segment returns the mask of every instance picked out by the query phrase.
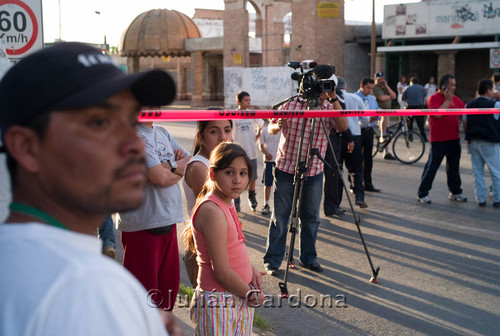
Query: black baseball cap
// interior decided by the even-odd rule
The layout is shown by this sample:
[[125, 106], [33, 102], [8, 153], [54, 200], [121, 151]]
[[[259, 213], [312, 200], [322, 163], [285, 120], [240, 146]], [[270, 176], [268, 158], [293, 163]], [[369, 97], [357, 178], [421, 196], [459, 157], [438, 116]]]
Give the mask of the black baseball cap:
[[382, 77], [384, 77], [384, 73], [383, 72], [379, 72], [375, 74], [376, 79], [377, 78]]
[[0, 131], [3, 139], [6, 130], [13, 125], [25, 125], [37, 116], [49, 111], [84, 108], [92, 106], [102, 102], [123, 90], [129, 88], [141, 105], [148, 106], [157, 106], [166, 105], [172, 102], [176, 94], [175, 82], [165, 70], [155, 70], [126, 74], [114, 63], [110, 57], [94, 47], [82, 43], [72, 42], [63, 42], [34, 52], [12, 67], [8, 71], [0, 82]]

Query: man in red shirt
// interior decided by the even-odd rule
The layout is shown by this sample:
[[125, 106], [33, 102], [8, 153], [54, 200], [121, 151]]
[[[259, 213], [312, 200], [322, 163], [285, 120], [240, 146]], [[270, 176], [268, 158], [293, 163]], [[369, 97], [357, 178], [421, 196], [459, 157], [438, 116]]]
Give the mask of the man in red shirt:
[[[430, 204], [431, 200], [428, 195], [437, 171], [444, 157], [446, 156], [446, 168], [448, 188], [450, 192], [449, 199], [460, 202], [466, 202], [467, 198], [462, 193], [459, 167], [461, 152], [459, 129], [459, 115], [444, 115], [430, 116], [430, 139], [431, 147], [428, 160], [424, 168], [418, 192], [418, 203]], [[439, 86], [439, 91], [428, 98], [428, 109], [464, 108], [465, 105], [454, 93], [456, 89], [456, 81], [454, 76], [450, 75], [445, 75], [440, 79]]]

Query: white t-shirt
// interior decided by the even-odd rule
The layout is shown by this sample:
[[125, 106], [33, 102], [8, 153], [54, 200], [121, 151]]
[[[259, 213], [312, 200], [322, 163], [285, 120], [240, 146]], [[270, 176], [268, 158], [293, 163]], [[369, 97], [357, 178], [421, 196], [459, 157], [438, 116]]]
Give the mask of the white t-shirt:
[[264, 154], [263, 157], [263, 161], [266, 162], [273, 162], [275, 161], [281, 135], [281, 132], [275, 135], [269, 134], [267, 126], [262, 129], [260, 140], [260, 144], [265, 144], [266, 146], [266, 150], [273, 156], [271, 160], [266, 160], [266, 156]]
[[[191, 211], [194, 206], [196, 202], [197, 195], [194, 195], [192, 188], [188, 186], [185, 180], [185, 175], [183, 178], [183, 187], [187, 205], [187, 208], [188, 214], [191, 214]], [[188, 166], [193, 162], [201, 162], [206, 166], [208, 171], [209, 165], [209, 159], [208, 159], [201, 155], [197, 154], [198, 155], [193, 156], [186, 165], [185, 170], [186, 171]]]
[[436, 92], [437, 88], [436, 84], [432, 84], [428, 83], [423, 87], [425, 88], [427, 92], [425, 100], [426, 102], [430, 96]]
[[234, 119], [233, 122], [233, 142], [238, 143], [245, 151], [251, 160], [258, 158], [257, 157], [256, 134], [255, 125], [260, 129], [263, 127], [264, 123], [263, 119]]
[[402, 96], [403, 93], [405, 88], [409, 85], [405, 83], [398, 82], [397, 85], [398, 93], [398, 97]]
[[398, 94], [397, 97], [397, 101], [399, 102], [401, 110], [402, 109], [405, 107], [405, 104], [403, 100], [402, 99], [402, 95], [404, 91], [408, 85], [405, 83], [398, 82], [397, 85]]
[[138, 281], [127, 271], [115, 262], [101, 254], [101, 243], [97, 237], [57, 228], [36, 222], [19, 224], [0, 224], [0, 335], [6, 336], [15, 335], [46, 336], [59, 335], [168, 335], [163, 324], [158, 310], [147, 305], [147, 293]]
[[[179, 182], [167, 187], [159, 187], [152, 184], [148, 183], [144, 189], [145, 195], [144, 200], [138, 209], [130, 211], [120, 212], [120, 220], [117, 225], [118, 230], [126, 232], [133, 232], [143, 230], [152, 229], [184, 222], [183, 203], [182, 193], [180, 189]], [[138, 135], [144, 140], [146, 147], [146, 164], [148, 169], [167, 161], [175, 161], [175, 150], [180, 148], [184, 151], [185, 157], [191, 154], [183, 149], [175, 139], [164, 127], [155, 125], [151, 128], [141, 125], [138, 127]]]

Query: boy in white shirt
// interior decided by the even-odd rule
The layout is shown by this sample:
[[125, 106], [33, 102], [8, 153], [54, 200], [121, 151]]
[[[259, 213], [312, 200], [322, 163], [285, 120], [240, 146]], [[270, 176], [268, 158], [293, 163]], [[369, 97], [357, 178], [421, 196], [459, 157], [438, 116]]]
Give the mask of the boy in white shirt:
[[270, 212], [269, 201], [271, 193], [273, 182], [273, 170], [275, 166], [275, 160], [278, 148], [281, 135], [281, 132], [275, 135], [269, 134], [267, 127], [264, 127], [261, 133], [259, 149], [263, 154], [264, 167], [263, 178], [263, 182], [265, 185], [265, 204], [262, 208], [261, 213], [264, 214], [269, 214]]
[[[248, 188], [248, 197], [249, 205], [255, 213], [258, 204], [256, 199], [255, 182], [257, 179], [257, 147], [256, 145], [265, 122], [261, 119], [235, 119], [233, 122], [233, 142], [237, 143], [241, 146], [252, 161], [253, 169], [253, 176], [250, 177]], [[238, 110], [246, 110], [251, 106], [251, 101], [249, 93], [244, 91], [240, 91], [235, 98], [238, 105]], [[240, 197], [234, 200], [237, 212], [240, 212]]]

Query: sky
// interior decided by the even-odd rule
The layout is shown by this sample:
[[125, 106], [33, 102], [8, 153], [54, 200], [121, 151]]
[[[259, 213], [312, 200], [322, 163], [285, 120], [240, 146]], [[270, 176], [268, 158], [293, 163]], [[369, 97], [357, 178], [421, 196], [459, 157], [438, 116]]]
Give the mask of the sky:
[[[224, 0], [99, 0], [86, 0], [82, 1], [70, 0], [42, 0], [44, 42], [54, 42], [61, 34], [61, 39], [67, 41], [77, 41], [95, 43], [103, 43], [105, 34], [109, 45], [118, 46], [122, 34], [135, 17], [148, 10], [165, 8], [171, 10], [177, 10], [192, 18], [195, 8], [216, 9], [224, 9]], [[351, 21], [360, 21], [371, 22], [372, 16], [372, 0], [345, 0], [345, 19]], [[383, 22], [383, 6], [389, 4], [420, 2], [416, 0], [376, 0], [376, 22]], [[60, 4], [61, 19], [59, 23], [59, 2]]]

